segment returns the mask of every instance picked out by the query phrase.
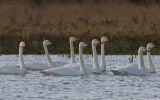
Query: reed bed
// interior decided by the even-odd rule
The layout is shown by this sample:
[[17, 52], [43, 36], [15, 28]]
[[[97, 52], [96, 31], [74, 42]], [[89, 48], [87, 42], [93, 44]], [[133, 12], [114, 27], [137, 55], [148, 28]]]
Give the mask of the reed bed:
[[[108, 53], [125, 54], [136, 53], [137, 48], [141, 45], [145, 46], [148, 42], [152, 42], [159, 46], [160, 44], [160, 12], [159, 14], [160, 9], [159, 2], [148, 2], [151, 0], [145, 0], [142, 2], [137, 2], [133, 0], [96, 0], [90, 0], [86, 2], [83, 0], [52, 0], [12, 0], [8, 1], [4, 0], [0, 0], [0, 5], [0, 53], [17, 53], [19, 41], [26, 41], [26, 53], [43, 53], [42, 41], [45, 39], [51, 40], [54, 44], [49, 48], [51, 53], [69, 53], [69, 44], [68, 40], [70, 36], [74, 36], [81, 40], [87, 42], [90, 46], [92, 38], [96, 38], [100, 39], [102, 35], [103, 36], [107, 36], [110, 38], [110, 42], [106, 44], [107, 50]], [[91, 45], [90, 47], [84, 52], [89, 53], [91, 52]], [[155, 48], [154, 53], [158, 54], [159, 50]], [[78, 50], [78, 46], [76, 47], [76, 51]], [[79, 45], [77, 43], [75, 45]]]

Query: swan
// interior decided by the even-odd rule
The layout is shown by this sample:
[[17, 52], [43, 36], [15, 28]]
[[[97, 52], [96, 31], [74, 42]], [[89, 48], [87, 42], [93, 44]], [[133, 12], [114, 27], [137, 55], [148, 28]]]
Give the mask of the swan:
[[[44, 40], [43, 43], [43, 45], [45, 53], [47, 60], [47, 64], [45, 63], [40, 63], [36, 62], [30, 63], [26, 63], [25, 65], [28, 70], [36, 71], [40, 71], [51, 68], [59, 67], [64, 65], [68, 63], [67, 62], [59, 61], [55, 61], [53, 62], [50, 57], [49, 54], [47, 46], [51, 45], [52, 43], [48, 40]], [[74, 48], [73, 42], [77, 41], [78, 40], [74, 37], [70, 37], [70, 52], [71, 54], [70, 63], [75, 63], [75, 59]]]
[[61, 67], [48, 69], [42, 71], [40, 72], [46, 75], [65, 75], [65, 76], [69, 75], [67, 76], [71, 75], [69, 76], [73, 75], [71, 76], [78, 75], [82, 75], [82, 73], [85, 74], [90, 74], [94, 73], [98, 74], [100, 73], [100, 69], [97, 56], [96, 45], [100, 43], [97, 39], [93, 39], [92, 42], [93, 59], [93, 65], [91, 64], [84, 64], [83, 58], [82, 53], [83, 55], [82, 49], [84, 46], [85, 48], [87, 44], [83, 43], [85, 42], [80, 42], [79, 46], [79, 50], [80, 64], [78, 63], [70, 63], [65, 65]]
[[20, 41], [19, 48], [19, 58], [20, 64], [20, 68], [19, 68], [16, 66], [7, 66], [9, 65], [0, 66], [0, 74], [23, 74], [27, 73], [27, 70], [25, 66], [24, 67], [23, 54], [23, 48], [25, 47], [25, 43], [22, 41], [21, 43]]
[[100, 74], [101, 73], [100, 66], [98, 60], [96, 46], [100, 43], [97, 39], [93, 39], [92, 41], [92, 45], [93, 59], [93, 70], [92, 68], [93, 72], [93, 73]]
[[70, 36], [70, 54], [71, 58], [70, 59], [70, 63], [76, 63], [75, 60], [74, 45], [73, 44], [76, 40], [77, 42], [77, 38], [76, 38], [72, 36], [71, 38]]
[[155, 67], [152, 61], [151, 54], [151, 49], [155, 47], [156, 46], [152, 43], [148, 43], [147, 46], [147, 56], [148, 62], [148, 66], [149, 70], [148, 68], [149, 72], [154, 73], [156, 72]]
[[110, 40], [106, 37], [102, 37], [101, 40], [101, 61], [100, 68], [101, 72], [102, 72], [106, 71], [106, 67], [105, 56], [105, 49], [104, 45], [105, 47], [105, 42], [109, 41]]
[[138, 66], [137, 63], [128, 64], [123, 67], [119, 68], [116, 68], [111, 70], [113, 74], [120, 75], [135, 75], [139, 76], [144, 75], [148, 72], [147, 71], [144, 66], [143, 53], [144, 52], [148, 51], [144, 48], [146, 47], [140, 47], [138, 50]]
[[79, 45], [79, 58], [80, 56], [79, 60], [80, 58], [80, 63], [74, 63], [65, 65], [61, 67], [48, 69], [41, 71], [43, 74], [47, 75], [51, 75], [66, 76], [78, 76], [86, 74], [85, 73], [85, 67], [83, 57], [83, 48], [87, 46], [88, 45], [84, 42], [80, 42]]
[[54, 61], [53, 63], [49, 55], [47, 47], [48, 46], [52, 44], [49, 40], [44, 40], [43, 43], [43, 45], [45, 53], [47, 59], [47, 63], [31, 62], [27, 63], [25, 63], [25, 65], [28, 71], [29, 70], [34, 71], [38, 71], [46, 69], [51, 68], [52, 65], [53, 67], [53, 65], [57, 67], [58, 66]]

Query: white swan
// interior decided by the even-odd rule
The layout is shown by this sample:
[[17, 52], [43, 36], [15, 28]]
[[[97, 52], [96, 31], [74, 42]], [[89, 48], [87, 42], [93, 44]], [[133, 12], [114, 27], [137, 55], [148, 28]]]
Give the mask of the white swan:
[[123, 67], [119, 68], [114, 68], [116, 69], [111, 70], [113, 74], [120, 75], [136, 75], [141, 76], [139, 75], [144, 75], [148, 72], [147, 71], [144, 66], [143, 53], [144, 52], [146, 51], [145, 47], [140, 47], [138, 50], [138, 66], [137, 63], [128, 64]]
[[77, 42], [77, 38], [73, 37], [70, 37], [70, 54], [71, 58], [70, 59], [70, 63], [76, 63], [75, 60], [74, 45], [73, 44], [76, 40]]
[[79, 50], [80, 64], [76, 63], [68, 64], [61, 67], [48, 69], [46, 70], [40, 71], [44, 74], [47, 75], [51, 75], [66, 76], [75, 76], [84, 75], [85, 73], [85, 66], [84, 68], [85, 64], [84, 66], [83, 54], [82, 56], [83, 52], [83, 49], [81, 49], [87, 46], [87, 44], [83, 42], [80, 42], [79, 45]]
[[23, 56], [23, 48], [25, 47], [25, 43], [24, 42], [20, 42], [19, 49], [19, 58], [20, 64], [20, 68], [19, 68], [16, 66], [7, 66], [9, 65], [4, 66], [0, 66], [0, 74], [24, 74], [28, 71], [27, 70], [24, 65]]
[[25, 63], [25, 65], [28, 71], [29, 70], [34, 71], [38, 71], [46, 69], [51, 68], [52, 65], [53, 67], [53, 65], [57, 67], [58, 65], [57, 66], [55, 62], [52, 62], [52, 61], [49, 55], [47, 47], [48, 46], [52, 44], [49, 40], [44, 40], [43, 43], [43, 45], [45, 53], [47, 59], [47, 63], [31, 62], [27, 63]]
[[85, 74], [90, 74], [95, 73], [99, 74], [100, 73], [100, 69], [97, 56], [96, 46], [99, 42], [100, 43], [97, 39], [93, 39], [92, 42], [93, 59], [93, 65], [91, 64], [84, 64], [83, 58], [82, 55], [82, 48], [86, 46], [87, 45], [83, 42], [82, 41], [79, 45], [79, 50], [80, 64], [74, 63], [67, 64], [61, 67], [48, 69], [41, 71], [43, 74], [48, 75], [71, 75], [75, 76], [73, 75], [82, 75], [83, 72], [83, 75], [85, 71]]
[[157, 72], [156, 71], [155, 67], [152, 61], [151, 54], [151, 49], [155, 47], [156, 46], [152, 43], [148, 43], [147, 46], [147, 54], [148, 64], [149, 72], [153, 73]]
[[[51, 45], [52, 43], [48, 40], [44, 40], [43, 43], [43, 45], [45, 53], [47, 60], [47, 64], [45, 63], [40, 63], [36, 62], [30, 63], [26, 63], [25, 65], [28, 70], [37, 71], [39, 71], [51, 68], [59, 67], [64, 65], [68, 63], [67, 62], [59, 61], [55, 61], [53, 62], [50, 57], [47, 46]], [[74, 50], [73, 41], [74, 43], [77, 39], [74, 37], [70, 37], [70, 44], [71, 58], [70, 63], [75, 63], [75, 57]]]
[[99, 44], [100, 43], [97, 39], [93, 39], [92, 41], [92, 45], [93, 59], [93, 70], [92, 68], [94, 74], [95, 73], [100, 74], [101, 73], [100, 68], [100, 66], [98, 60], [96, 47], [98, 43]]
[[106, 67], [105, 56], [105, 42], [109, 41], [110, 40], [106, 37], [102, 37], [101, 40], [101, 62], [100, 66], [101, 72], [102, 72], [106, 71]]

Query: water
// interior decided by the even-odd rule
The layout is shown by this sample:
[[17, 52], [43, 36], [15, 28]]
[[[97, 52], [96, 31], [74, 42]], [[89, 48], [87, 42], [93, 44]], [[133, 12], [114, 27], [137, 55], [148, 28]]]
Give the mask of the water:
[[[117, 76], [113, 75], [110, 71], [110, 69], [116, 67], [120, 65], [124, 65], [128, 63], [128, 55], [124, 56], [113, 56], [109, 55], [111, 56], [106, 56], [107, 68], [108, 68], [107, 72], [100, 75], [78, 76], [79, 77], [67, 76], [45, 76], [38, 72], [32, 72], [30, 71], [27, 75], [23, 76], [13, 75], [1, 75], [0, 78], [0, 100], [160, 100], [160, 65], [160, 56], [154, 56], [153, 60], [157, 69], [157, 73], [149, 74], [145, 76]], [[4, 55], [0, 56], [0, 64], [4, 64], [15, 65], [17, 64], [17, 56], [15, 55]], [[33, 61], [40, 62], [38, 61], [44, 62], [46, 61], [45, 57], [40, 55], [25, 55], [24, 58], [25, 62], [29, 62]], [[64, 57], [56, 56], [52, 56], [52, 59], [61, 60], [68, 62], [69, 60], [66, 56]], [[92, 60], [90, 56], [85, 56], [85, 61], [89, 63], [92, 61]], [[137, 62], [136, 57], [133, 62]], [[76, 57], [77, 61], [79, 60]], [[146, 56], [145, 59], [146, 61]]]

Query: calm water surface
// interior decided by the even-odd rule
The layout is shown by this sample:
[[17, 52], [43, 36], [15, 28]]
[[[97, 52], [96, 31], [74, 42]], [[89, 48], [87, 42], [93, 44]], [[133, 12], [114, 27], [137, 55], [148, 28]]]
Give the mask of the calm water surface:
[[[107, 70], [108, 68], [107, 72], [100, 75], [78, 76], [80, 77], [66, 76], [61, 77], [55, 76], [45, 76], [38, 72], [28, 72], [28, 74], [24, 76], [8, 75], [1, 75], [0, 78], [0, 100], [160, 100], [160, 56], [154, 56], [153, 58], [155, 65], [157, 69], [157, 73], [151, 74], [149, 74], [145, 76], [117, 76], [113, 75], [110, 71], [110, 69], [118, 66], [127, 64], [128, 62], [128, 55], [124, 56], [118, 55], [120, 56], [106, 56]], [[17, 63], [17, 56], [15, 55], [3, 55], [1, 56], [0, 57], [0, 64], [16, 65]], [[38, 61], [44, 62], [46, 61], [45, 57], [40, 55], [26, 55], [24, 56], [25, 62], [40, 62]], [[63, 57], [55, 55], [52, 55], [52, 59], [58, 60], [62, 60], [67, 62], [70, 60], [65, 56]], [[90, 56], [86, 55], [84, 60], [90, 64], [92, 60]], [[135, 62], [137, 62], [136, 57], [134, 61]], [[75, 59], [78, 61], [78, 58]], [[146, 61], [146, 56], [145, 59]]]

